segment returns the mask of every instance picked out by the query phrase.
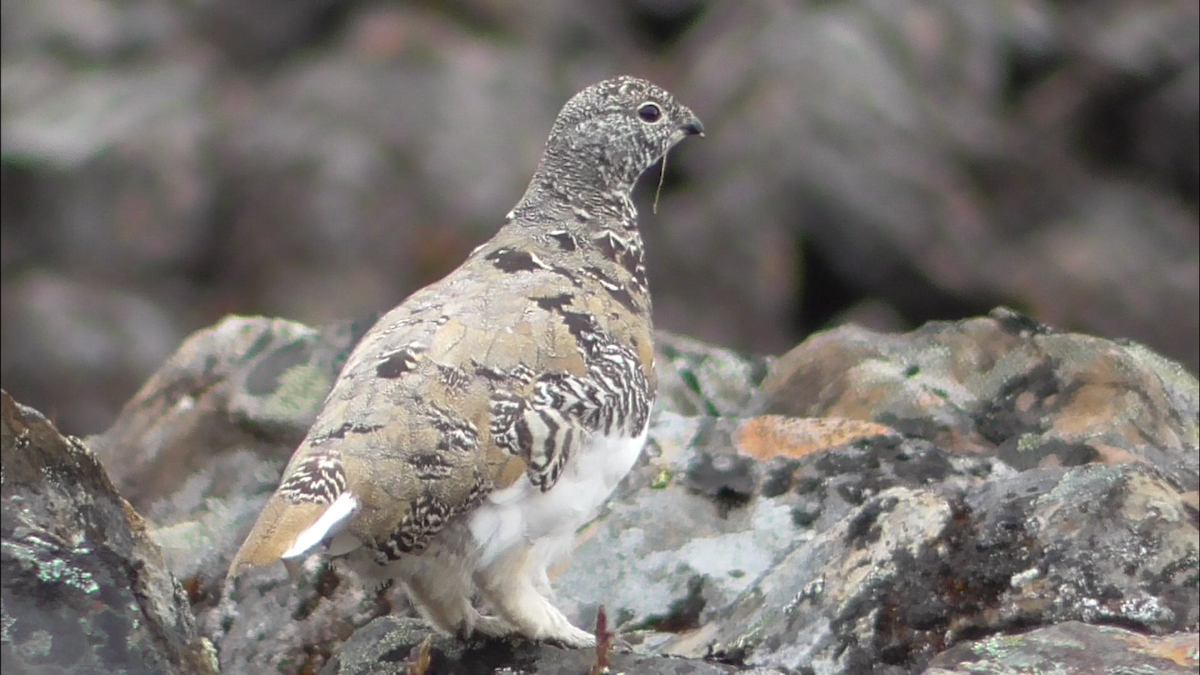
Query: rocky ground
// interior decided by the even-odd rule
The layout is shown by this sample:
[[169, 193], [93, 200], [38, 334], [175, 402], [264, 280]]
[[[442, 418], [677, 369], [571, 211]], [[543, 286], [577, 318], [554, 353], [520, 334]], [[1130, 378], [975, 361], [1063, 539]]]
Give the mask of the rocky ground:
[[1003, 308], [975, 319], [928, 324], [902, 335], [849, 326], [817, 334], [777, 359], [751, 358], [664, 332], [657, 339], [662, 389], [647, 451], [597, 520], [579, 532], [572, 563], [553, 579], [558, 603], [578, 625], [593, 626], [602, 606], [613, 640], [605, 655], [513, 641], [469, 641], [431, 635], [399, 591], [371, 593], [312, 558], [293, 581], [280, 565], [251, 572], [233, 586], [223, 584], [226, 568], [349, 351], [371, 319], [317, 329], [278, 319], [231, 317], [189, 337], [140, 389], [108, 432], [82, 440], [61, 435], [43, 415], [2, 395], [2, 657], [17, 672], [391, 674], [587, 673], [603, 658], [612, 672], [773, 675], [882, 673], [1194, 673], [1200, 664], [1200, 387], [1186, 368], [1142, 345], [1062, 332]]
[[[77, 435], [107, 429], [123, 403], [188, 334], [230, 313], [284, 316], [317, 326], [382, 310], [449, 269], [496, 228], [525, 186], [556, 110], [576, 89], [623, 71], [659, 80], [701, 115], [709, 137], [671, 154], [658, 216], [643, 208], [650, 274], [659, 326], [745, 352], [780, 353], [813, 330], [851, 319], [874, 328], [908, 330], [930, 319], [972, 317], [1002, 303], [1064, 329], [1139, 341], [1197, 372], [1200, 337], [1200, 6], [1192, 0], [725, 2], [697, 0], [445, 0], [437, 2], [350, 0], [4, 0], [0, 25], [0, 279], [0, 373], [6, 387]], [[648, 208], [653, 179], [638, 198]]]

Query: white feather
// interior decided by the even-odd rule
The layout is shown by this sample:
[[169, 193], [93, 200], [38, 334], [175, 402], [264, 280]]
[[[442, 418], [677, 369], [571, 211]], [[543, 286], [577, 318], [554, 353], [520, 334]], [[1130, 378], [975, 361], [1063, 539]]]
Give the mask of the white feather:
[[293, 544], [282, 556], [285, 560], [305, 555], [323, 541], [343, 530], [358, 507], [358, 502], [349, 491], [342, 493], [326, 510], [317, 521], [300, 533], [296, 538]]
[[562, 475], [549, 491], [543, 492], [523, 476], [507, 488], [491, 493], [469, 518], [468, 527], [478, 547], [480, 568], [487, 568], [504, 553], [520, 542], [535, 542], [534, 555], [539, 558], [540, 570], [570, 550], [577, 529], [595, 517], [599, 508], [636, 461], [646, 441], [647, 429], [634, 438], [593, 436], [569, 459]]

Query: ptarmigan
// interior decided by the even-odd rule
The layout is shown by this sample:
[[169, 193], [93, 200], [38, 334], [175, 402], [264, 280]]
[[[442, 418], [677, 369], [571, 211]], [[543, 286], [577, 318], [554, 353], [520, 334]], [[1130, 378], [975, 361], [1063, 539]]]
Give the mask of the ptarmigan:
[[[309, 432], [287, 465], [281, 482], [233, 561], [231, 577], [246, 566], [300, 558], [326, 545], [326, 554], [377, 584], [400, 580], [426, 618], [438, 629], [463, 635], [513, 633], [575, 647], [594, 645], [594, 636], [572, 625], [548, 599], [547, 567], [569, 551], [576, 529], [588, 521], [635, 462], [645, 442], [655, 386], [651, 304], [631, 191], [638, 177], [685, 137], [704, 132], [700, 120], [665, 90], [638, 78], [619, 77], [590, 86], [572, 98], [558, 115], [533, 180], [496, 235], [445, 278], [417, 292], [379, 320], [353, 351]], [[471, 603], [479, 595], [495, 609], [495, 616], [482, 616]]]

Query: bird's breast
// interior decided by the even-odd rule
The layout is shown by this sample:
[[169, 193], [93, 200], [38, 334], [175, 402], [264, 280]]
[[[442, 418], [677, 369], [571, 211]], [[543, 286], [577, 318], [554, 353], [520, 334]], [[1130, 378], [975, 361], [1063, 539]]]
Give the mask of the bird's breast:
[[637, 436], [629, 437], [592, 435], [569, 460], [563, 473], [551, 489], [543, 491], [523, 477], [508, 487], [491, 493], [469, 517], [468, 527], [479, 549], [480, 566], [484, 567], [520, 542], [532, 542], [545, 549], [557, 552], [568, 552], [575, 532], [594, 517], [603, 503], [633, 466], [646, 442], [647, 431], [644, 427]]

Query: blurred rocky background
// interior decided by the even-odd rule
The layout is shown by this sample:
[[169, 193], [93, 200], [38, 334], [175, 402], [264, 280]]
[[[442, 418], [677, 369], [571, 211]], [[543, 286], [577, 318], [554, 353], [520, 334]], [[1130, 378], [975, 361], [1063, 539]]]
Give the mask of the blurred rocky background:
[[1200, 119], [1200, 6], [1194, 0], [794, 1], [719, 3], [696, 0], [379, 2], [340, 0], [5, 0], [0, 6], [0, 367], [4, 388], [77, 434], [103, 431], [136, 389], [191, 332], [231, 312], [279, 316], [314, 325], [369, 316], [444, 273], [491, 233], [524, 188], [557, 108], [578, 88], [616, 73], [636, 73], [668, 86], [703, 117], [709, 137], [671, 154], [657, 216], [650, 211], [654, 179], [639, 194], [659, 326], [743, 351], [779, 354], [814, 330], [850, 321], [878, 329], [907, 330], [930, 319], [967, 317], [1003, 303], [1063, 329], [1139, 341], [1195, 371], [1200, 363], [1200, 265], [1198, 219]]

